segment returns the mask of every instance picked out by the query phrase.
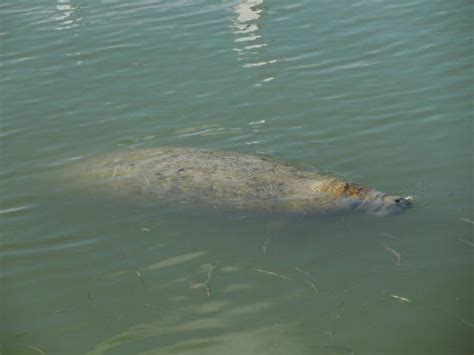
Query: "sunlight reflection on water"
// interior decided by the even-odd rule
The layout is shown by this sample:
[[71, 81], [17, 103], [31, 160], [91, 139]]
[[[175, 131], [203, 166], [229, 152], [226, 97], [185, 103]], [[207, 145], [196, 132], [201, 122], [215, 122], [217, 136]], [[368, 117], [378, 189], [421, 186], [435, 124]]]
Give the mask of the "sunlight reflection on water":
[[70, 29], [79, 25], [82, 20], [83, 22], [84, 16], [84, 11], [81, 10], [81, 7], [72, 3], [68, 0], [57, 0], [56, 8], [58, 13], [54, 16], [54, 20], [58, 21], [58, 26], [55, 28], [58, 30], [65, 30]]
[[[238, 53], [239, 59], [245, 62], [241, 67], [248, 68], [260, 67], [269, 64], [273, 64], [278, 61], [275, 59], [262, 60], [262, 48], [268, 47], [268, 43], [265, 40], [261, 30], [261, 26], [259, 22], [264, 12], [264, 0], [247, 0], [234, 7], [236, 18], [233, 23], [234, 27], [235, 41], [235, 46], [234, 50]], [[263, 81], [266, 82], [273, 80], [273, 77], [269, 77]]]

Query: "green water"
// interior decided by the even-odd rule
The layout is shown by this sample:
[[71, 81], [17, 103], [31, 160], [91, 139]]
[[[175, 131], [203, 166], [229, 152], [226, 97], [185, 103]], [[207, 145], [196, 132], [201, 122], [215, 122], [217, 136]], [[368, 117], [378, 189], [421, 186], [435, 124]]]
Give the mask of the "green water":
[[[330, 1], [231, 0], [127, 1], [113, 0], [4, 0], [0, 5], [1, 168], [0, 173], [0, 354], [463, 354], [474, 352], [473, 261], [473, 99], [474, 89], [473, 6], [471, 1], [386, 0]], [[124, 149], [157, 146], [184, 146], [268, 154], [279, 159], [318, 168], [391, 193], [415, 196], [415, 208], [398, 217], [336, 216], [290, 218], [199, 214], [140, 205], [124, 200], [106, 199], [70, 188], [57, 177], [80, 159]]]

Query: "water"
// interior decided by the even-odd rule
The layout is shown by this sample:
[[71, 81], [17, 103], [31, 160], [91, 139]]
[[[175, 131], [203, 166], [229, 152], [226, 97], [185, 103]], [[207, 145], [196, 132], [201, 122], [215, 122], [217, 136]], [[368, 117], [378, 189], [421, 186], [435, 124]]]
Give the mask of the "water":
[[[1, 275], [1, 303], [0, 350], [2, 354], [380, 354], [472, 354], [474, 321], [472, 299], [473, 233], [472, 155], [473, 147], [473, 5], [467, 1], [385, 0], [352, 2], [255, 0], [237, 1], [164, 1], [6, 0], [0, 5], [1, 105]], [[400, 217], [334, 216], [294, 219], [193, 213], [154, 208], [120, 200], [109, 200], [70, 189], [58, 179], [59, 172], [81, 159], [125, 148], [142, 148], [168, 145], [230, 150], [246, 153], [261, 153], [335, 173], [391, 193], [414, 196], [418, 206]]]

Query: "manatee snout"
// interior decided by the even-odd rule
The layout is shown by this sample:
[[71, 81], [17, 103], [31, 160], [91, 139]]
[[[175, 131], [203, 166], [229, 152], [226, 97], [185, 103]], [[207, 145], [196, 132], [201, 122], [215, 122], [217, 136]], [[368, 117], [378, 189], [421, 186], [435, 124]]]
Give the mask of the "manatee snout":
[[411, 196], [403, 197], [401, 196], [383, 195], [379, 204], [372, 212], [378, 216], [382, 216], [398, 214], [409, 208], [413, 207], [413, 199]]

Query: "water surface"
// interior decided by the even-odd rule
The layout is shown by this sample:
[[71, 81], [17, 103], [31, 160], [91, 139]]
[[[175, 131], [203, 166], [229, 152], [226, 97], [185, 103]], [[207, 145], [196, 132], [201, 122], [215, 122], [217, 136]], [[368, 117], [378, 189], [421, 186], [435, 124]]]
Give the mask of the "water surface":
[[[473, 51], [472, 4], [467, 1], [436, 2], [424, 0], [294, 1], [267, 0], [223, 1], [197, 0], [164, 1], [6, 0], [0, 5], [1, 195], [0, 295], [1, 299], [0, 352], [11, 354], [441, 354], [472, 354], [474, 321], [472, 300], [473, 234]], [[375, 218], [368, 216], [327, 216], [308, 218], [261, 217], [195, 213], [96, 196], [69, 188], [58, 176], [79, 160], [123, 149], [183, 146], [262, 154], [336, 174], [390, 193], [415, 196], [417, 207], [396, 218]]]

